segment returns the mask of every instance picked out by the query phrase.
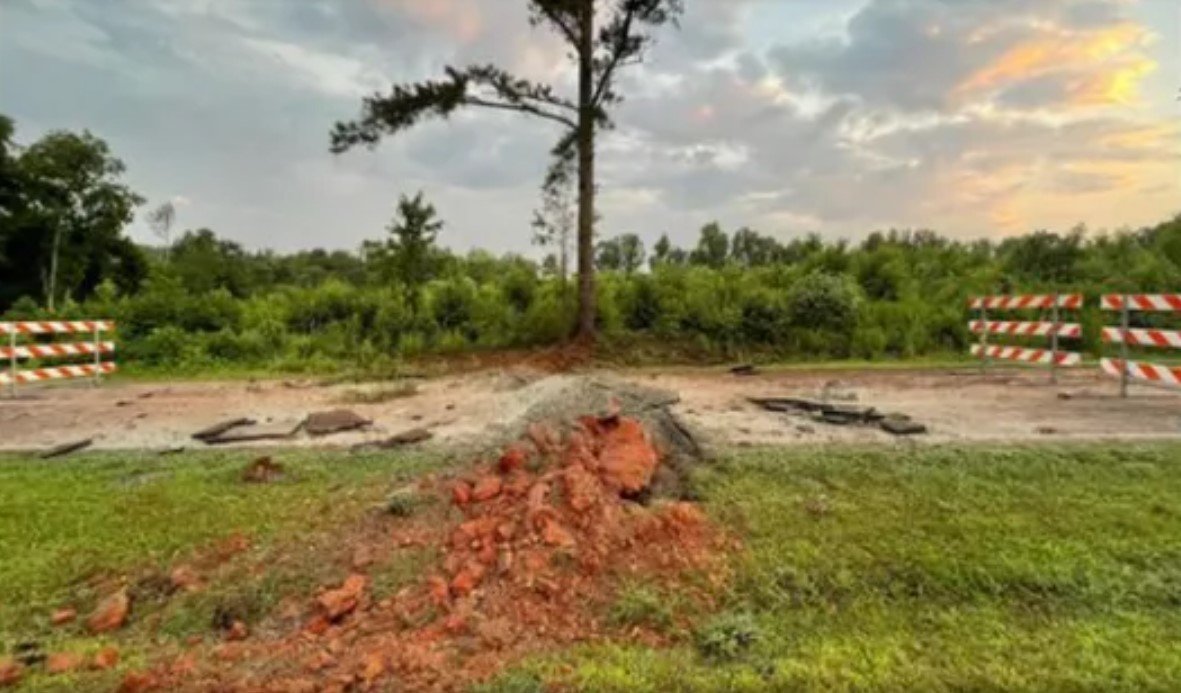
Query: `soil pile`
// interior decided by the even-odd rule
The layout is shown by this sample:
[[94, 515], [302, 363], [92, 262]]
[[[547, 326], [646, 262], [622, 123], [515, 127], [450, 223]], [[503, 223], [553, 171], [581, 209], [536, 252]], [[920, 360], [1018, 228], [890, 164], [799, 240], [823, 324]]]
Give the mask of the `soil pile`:
[[[193, 652], [146, 675], [163, 688], [269, 691], [357, 690], [462, 690], [527, 655], [555, 647], [620, 635], [659, 643], [662, 634], [634, 629], [624, 634], [605, 620], [620, 585], [635, 582], [671, 591], [705, 609], [727, 577], [721, 556], [733, 545], [713, 528], [696, 506], [675, 500], [642, 505], [631, 500], [644, 495], [659, 474], [663, 460], [645, 424], [636, 418], [610, 414], [579, 419], [564, 431], [534, 422], [520, 439], [460, 478], [428, 482], [420, 491], [445, 498], [435, 514], [405, 520], [388, 540], [400, 544], [420, 542], [437, 547], [439, 559], [420, 582], [384, 599], [372, 599], [372, 581], [363, 571], [319, 592], [285, 635], [223, 643], [200, 659]], [[692, 570], [692, 582], [682, 579]]]
[[663, 460], [648, 491], [655, 496], [691, 500], [687, 480], [690, 467], [709, 456], [699, 434], [691, 429], [671, 408], [680, 401], [679, 395], [672, 391], [643, 386], [611, 376], [555, 375], [534, 382], [516, 391], [505, 405], [505, 413], [495, 427], [493, 439], [498, 446], [528, 434], [531, 427], [549, 422], [577, 422], [588, 413], [624, 416], [641, 422], [650, 433], [652, 441]]

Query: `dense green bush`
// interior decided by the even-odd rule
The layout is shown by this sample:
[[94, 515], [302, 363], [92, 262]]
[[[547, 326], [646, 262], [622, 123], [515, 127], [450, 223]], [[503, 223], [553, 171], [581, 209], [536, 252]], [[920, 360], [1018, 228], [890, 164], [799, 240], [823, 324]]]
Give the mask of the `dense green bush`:
[[[1039, 234], [1002, 243], [957, 244], [927, 232], [875, 234], [858, 247], [826, 245], [811, 237], [780, 247], [747, 231], [740, 258], [697, 265], [672, 251], [647, 272], [607, 271], [597, 276], [598, 326], [612, 344], [644, 343], [669, 352], [731, 358], [760, 354], [783, 359], [845, 358], [878, 359], [966, 353], [974, 338], [967, 329], [966, 299], [971, 294], [1084, 290], [1092, 307], [1104, 291], [1176, 291], [1181, 283], [1176, 249], [1181, 247], [1181, 219], [1138, 233], [1093, 238]], [[113, 281], [103, 282], [84, 303], [67, 302], [53, 316], [116, 319], [121, 362], [166, 368], [246, 367], [280, 369], [385, 368], [399, 359], [427, 354], [557, 344], [573, 331], [576, 309], [576, 280], [553, 277], [519, 256], [495, 257], [480, 250], [462, 257], [438, 250], [437, 273], [421, 289], [416, 307], [404, 287], [370, 270], [364, 260], [345, 255], [251, 256], [224, 247], [235, 281], [208, 285], [191, 266], [180, 272], [175, 265], [192, 257], [157, 262], [140, 291], [124, 295]], [[1084, 339], [1076, 346], [1092, 354], [1101, 350], [1100, 327], [1109, 317], [1091, 307], [1063, 318], [1084, 324]], [[31, 298], [11, 304], [5, 316], [17, 319], [49, 317]], [[1160, 325], [1160, 317], [1140, 316], [1147, 324]], [[1044, 319], [1049, 316], [1032, 314], [1012, 319]]]

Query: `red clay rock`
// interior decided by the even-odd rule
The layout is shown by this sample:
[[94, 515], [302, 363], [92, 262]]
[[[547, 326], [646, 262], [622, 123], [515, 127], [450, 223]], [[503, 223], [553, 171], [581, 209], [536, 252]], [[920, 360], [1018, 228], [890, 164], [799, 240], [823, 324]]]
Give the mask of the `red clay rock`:
[[498, 460], [498, 468], [501, 474], [508, 474], [525, 466], [528, 460], [526, 452], [519, 446], [514, 445], [509, 447]]
[[201, 581], [195, 570], [191, 566], [185, 565], [178, 565], [170, 572], [170, 582], [175, 590], [189, 592], [194, 592], [200, 589], [201, 585]]
[[557, 522], [551, 519], [545, 523], [542, 532], [542, 537], [546, 544], [551, 546], [566, 547], [572, 547], [576, 545], [576, 541], [572, 534]]
[[602, 446], [598, 456], [599, 464], [604, 482], [624, 493], [636, 493], [647, 487], [650, 483], [659, 461], [658, 455], [641, 424], [633, 419], [613, 419], [613, 423], [606, 424], [597, 420], [591, 425], [597, 427]]
[[599, 495], [600, 483], [594, 475], [581, 465], [573, 465], [564, 471], [563, 476], [564, 488], [567, 500], [571, 508], [578, 513], [582, 513], [590, 509], [595, 503]]
[[93, 669], [104, 670], [108, 670], [114, 668], [120, 660], [120, 653], [117, 647], [112, 646], [108, 646], [101, 649], [94, 657], [92, 663]]
[[87, 619], [86, 624], [91, 633], [97, 634], [112, 631], [119, 628], [125, 623], [129, 613], [131, 604], [126, 590], [121, 590], [102, 601], [91, 615]]
[[477, 560], [485, 566], [491, 566], [497, 563], [498, 552], [495, 545], [491, 543], [487, 543], [481, 547], [477, 555]]
[[306, 660], [303, 667], [310, 672], [317, 672], [335, 666], [337, 659], [327, 652], [320, 650]]
[[432, 575], [428, 580], [429, 592], [432, 603], [438, 606], [443, 606], [449, 603], [450, 592], [448, 584], [446, 580], [440, 576], [436, 575]]
[[118, 690], [118, 693], [144, 693], [159, 688], [160, 684], [156, 677], [148, 672], [129, 672], [124, 678]]
[[332, 626], [331, 621], [323, 614], [318, 614], [311, 619], [304, 627], [304, 632], [314, 636], [321, 636]]
[[496, 530], [496, 538], [502, 542], [508, 542], [512, 540], [516, 533], [516, 522], [508, 521], [498, 524]]
[[471, 496], [472, 500], [476, 502], [483, 502], [494, 498], [500, 494], [502, 489], [502, 480], [496, 476], [486, 476], [479, 479], [476, 483]]
[[51, 653], [46, 660], [45, 665], [45, 669], [48, 674], [55, 675], [66, 673], [76, 670], [81, 666], [83, 661], [81, 656], [75, 653], [67, 652]]
[[14, 686], [19, 683], [23, 675], [23, 667], [11, 658], [0, 658], [0, 687]]
[[463, 507], [470, 503], [472, 491], [471, 486], [466, 482], [461, 481], [455, 484], [452, 488], [452, 496], [453, 502], [456, 506]]
[[457, 596], [464, 596], [471, 593], [482, 581], [486, 573], [486, 568], [480, 562], [472, 561], [462, 567], [459, 572], [452, 581], [451, 586], [451, 592]]
[[238, 641], [245, 640], [249, 635], [249, 630], [245, 623], [236, 619], [225, 633], [225, 639], [229, 641]]
[[371, 685], [382, 676], [385, 674], [387, 666], [385, 656], [378, 652], [372, 652], [366, 658], [360, 676], [365, 683]]
[[52, 625], [57, 626], [65, 625], [74, 621], [77, 615], [76, 609], [71, 608], [64, 608], [56, 611], [52, 614], [51, 619]]
[[467, 619], [461, 614], [455, 613], [448, 616], [444, 623], [444, 630], [451, 635], [459, 635], [468, 631], [468, 624]]
[[196, 655], [192, 653], [187, 653], [178, 657], [172, 664], [169, 670], [174, 676], [186, 677], [191, 675], [196, 669], [197, 664]]
[[339, 620], [356, 609], [360, 602], [361, 597], [369, 581], [364, 575], [352, 574], [344, 582], [340, 588], [326, 591], [317, 598], [317, 603], [326, 618], [330, 621], [335, 621]]

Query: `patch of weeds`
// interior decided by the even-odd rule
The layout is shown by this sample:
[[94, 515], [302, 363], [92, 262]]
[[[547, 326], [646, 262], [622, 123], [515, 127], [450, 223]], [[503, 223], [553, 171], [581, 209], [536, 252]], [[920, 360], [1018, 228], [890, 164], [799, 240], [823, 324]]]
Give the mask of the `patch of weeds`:
[[349, 390], [342, 394], [340, 399], [343, 403], [354, 404], [378, 404], [400, 399], [410, 398], [420, 393], [417, 384], [412, 382], [405, 382], [390, 386], [374, 388], [359, 388]]
[[713, 662], [728, 662], [737, 660], [745, 656], [751, 648], [762, 636], [761, 629], [751, 614], [744, 612], [727, 612], [717, 616], [696, 632], [696, 646], [699, 653], [704, 659]]
[[543, 693], [546, 689], [540, 677], [535, 673], [517, 670], [504, 673], [485, 683], [471, 687], [471, 693]]
[[673, 612], [670, 604], [670, 600], [653, 588], [646, 586], [631, 584], [623, 587], [611, 608], [609, 615], [610, 622], [617, 627], [627, 627], [642, 626], [663, 632], [669, 630], [673, 624]]
[[438, 556], [436, 548], [419, 547], [402, 549], [398, 551], [387, 561], [379, 565], [372, 566], [369, 571], [371, 582], [371, 592], [374, 599], [379, 600], [396, 593], [403, 588], [415, 582], [423, 575], [427, 568], [435, 562]]
[[410, 517], [421, 507], [429, 502], [430, 498], [420, 493], [413, 487], [406, 487], [393, 492], [387, 497], [384, 507], [386, 512], [395, 517]]

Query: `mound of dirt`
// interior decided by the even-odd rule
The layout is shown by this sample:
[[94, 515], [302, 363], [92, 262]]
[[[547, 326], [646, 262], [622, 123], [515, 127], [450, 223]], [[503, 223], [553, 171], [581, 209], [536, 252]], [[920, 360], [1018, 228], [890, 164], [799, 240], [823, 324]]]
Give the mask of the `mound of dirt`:
[[648, 387], [610, 376], [554, 375], [534, 382], [514, 392], [505, 405], [503, 414], [493, 427], [494, 449], [526, 435], [533, 426], [555, 422], [578, 422], [588, 416], [617, 415], [634, 419], [642, 423], [649, 432], [664, 462], [657, 471], [654, 481], [643, 493], [660, 497], [692, 500], [687, 480], [690, 467], [709, 456], [698, 432], [694, 431], [672, 411], [671, 407], [680, 401], [679, 395], [671, 391]]
[[701, 609], [709, 608], [727, 578], [724, 556], [734, 544], [715, 529], [693, 503], [663, 500], [646, 506], [630, 501], [652, 485], [664, 464], [651, 435], [641, 419], [610, 414], [583, 417], [563, 430], [536, 422], [494, 459], [455, 479], [430, 481], [421, 488], [442, 495], [448, 502], [433, 515], [405, 521], [385, 540], [397, 544], [425, 541], [440, 557], [418, 583], [386, 598], [373, 598], [374, 581], [361, 571], [321, 591], [285, 635], [220, 644], [200, 664], [192, 652], [147, 674], [151, 682], [170, 689], [286, 691], [343, 690], [463, 690], [525, 656], [556, 647], [617, 636], [658, 644], [665, 636], [634, 626], [624, 633], [604, 621], [620, 585], [637, 582], [676, 593]]

